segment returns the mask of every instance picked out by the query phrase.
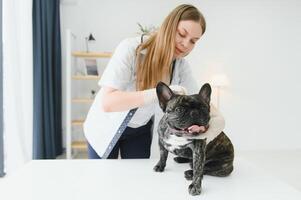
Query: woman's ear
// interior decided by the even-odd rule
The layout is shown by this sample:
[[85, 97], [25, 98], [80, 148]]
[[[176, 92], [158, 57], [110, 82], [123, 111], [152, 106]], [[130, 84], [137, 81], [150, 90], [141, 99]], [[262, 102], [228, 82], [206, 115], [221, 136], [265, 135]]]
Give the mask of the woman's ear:
[[159, 104], [161, 108], [163, 111], [164, 112], [165, 112], [168, 101], [171, 99], [174, 94], [170, 88], [164, 83], [163, 82], [159, 82], [156, 87], [157, 97], [158, 95]]

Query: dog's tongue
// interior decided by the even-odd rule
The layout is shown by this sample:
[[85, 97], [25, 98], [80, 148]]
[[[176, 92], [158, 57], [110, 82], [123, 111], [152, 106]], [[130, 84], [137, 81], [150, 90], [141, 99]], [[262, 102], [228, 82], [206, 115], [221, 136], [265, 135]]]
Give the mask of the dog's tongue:
[[194, 132], [198, 133], [203, 132], [205, 131], [205, 127], [203, 126], [193, 125], [189, 127], [188, 130], [190, 133]]

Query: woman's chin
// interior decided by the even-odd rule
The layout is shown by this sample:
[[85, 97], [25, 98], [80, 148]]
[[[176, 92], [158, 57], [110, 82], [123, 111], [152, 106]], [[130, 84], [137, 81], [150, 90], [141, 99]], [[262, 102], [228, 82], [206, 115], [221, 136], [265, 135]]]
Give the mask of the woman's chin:
[[175, 53], [174, 56], [175, 59], [178, 59], [184, 57], [182, 56], [184, 55]]
[[177, 59], [185, 57], [187, 55], [181, 54], [177, 54], [173, 57], [175, 57], [175, 59]]

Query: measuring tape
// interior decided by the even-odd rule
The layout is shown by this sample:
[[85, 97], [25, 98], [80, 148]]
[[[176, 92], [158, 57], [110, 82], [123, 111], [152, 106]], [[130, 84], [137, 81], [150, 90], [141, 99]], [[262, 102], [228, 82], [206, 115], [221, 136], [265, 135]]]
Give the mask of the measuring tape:
[[109, 156], [114, 147], [119, 140], [121, 136], [127, 127], [128, 124], [134, 115], [138, 108], [134, 108], [136, 109], [131, 109], [126, 116], [124, 120], [119, 127], [116, 133], [110, 143], [102, 157], [103, 159], [107, 159]]

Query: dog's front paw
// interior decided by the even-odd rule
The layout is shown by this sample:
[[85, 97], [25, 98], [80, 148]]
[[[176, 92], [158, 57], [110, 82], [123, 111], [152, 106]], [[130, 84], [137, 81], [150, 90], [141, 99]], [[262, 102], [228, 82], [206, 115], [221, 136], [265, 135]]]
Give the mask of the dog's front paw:
[[163, 172], [165, 167], [164, 165], [157, 164], [153, 169], [154, 171], [159, 172]]
[[188, 190], [189, 190], [189, 194], [193, 196], [200, 195], [201, 193], [201, 189], [200, 185], [199, 187], [192, 183], [191, 185], [190, 183]]
[[193, 170], [188, 170], [184, 172], [184, 177], [185, 175], [186, 180], [192, 180], [193, 178]]

